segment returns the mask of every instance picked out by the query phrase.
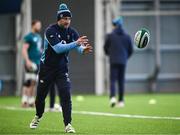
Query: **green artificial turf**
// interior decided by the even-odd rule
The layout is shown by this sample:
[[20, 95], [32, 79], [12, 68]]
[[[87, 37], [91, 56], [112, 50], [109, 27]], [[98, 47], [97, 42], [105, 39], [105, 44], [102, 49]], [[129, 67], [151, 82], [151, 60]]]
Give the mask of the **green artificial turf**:
[[[73, 96], [73, 110], [76, 111], [99, 112], [117, 114], [125, 114], [149, 116], [170, 117], [180, 117], [180, 94], [134, 94], [130, 95], [127, 95], [125, 99], [126, 106], [123, 108], [109, 108], [109, 101], [107, 96], [96, 96], [90, 95], [84, 96], [84, 101], [77, 101], [76, 98], [78, 96]], [[73, 121], [72, 123], [76, 130], [76, 134], [85, 135], [103, 135], [136, 134], [180, 134], [180, 120], [156, 119], [148, 119], [116, 117], [82, 114], [73, 113]], [[32, 109], [28, 111], [20, 109], [20, 103], [21, 99], [18, 97], [0, 97], [0, 134], [56, 134], [64, 134], [64, 128], [62, 120], [62, 114], [58, 112], [45, 112], [44, 116], [39, 125], [38, 129], [33, 130], [29, 128], [29, 124], [34, 116], [36, 110]], [[158, 102], [152, 106], [148, 103], [150, 99], [154, 99]], [[9, 107], [16, 107], [17, 109], [13, 110], [6, 108]], [[48, 98], [45, 105], [48, 106]]]

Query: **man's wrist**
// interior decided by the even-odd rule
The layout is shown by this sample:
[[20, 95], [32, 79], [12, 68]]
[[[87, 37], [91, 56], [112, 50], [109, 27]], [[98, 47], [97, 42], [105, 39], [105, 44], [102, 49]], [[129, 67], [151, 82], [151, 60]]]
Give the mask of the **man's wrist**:
[[81, 44], [77, 41], [75, 41], [76, 46], [81, 46]]
[[27, 58], [26, 63], [30, 63], [32, 62], [28, 59]]

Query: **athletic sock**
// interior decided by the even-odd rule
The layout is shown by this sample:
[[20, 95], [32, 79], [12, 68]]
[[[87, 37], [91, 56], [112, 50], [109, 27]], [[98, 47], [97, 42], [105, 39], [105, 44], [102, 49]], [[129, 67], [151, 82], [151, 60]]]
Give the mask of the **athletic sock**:
[[27, 95], [23, 95], [22, 98], [22, 103], [27, 103], [28, 101], [28, 96]]
[[28, 103], [30, 104], [34, 104], [35, 102], [35, 98], [32, 96], [31, 95], [28, 99]]

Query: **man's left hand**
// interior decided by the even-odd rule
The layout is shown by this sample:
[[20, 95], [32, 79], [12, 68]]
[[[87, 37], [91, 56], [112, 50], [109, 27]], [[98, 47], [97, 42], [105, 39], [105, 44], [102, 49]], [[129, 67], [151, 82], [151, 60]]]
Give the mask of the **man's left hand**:
[[93, 52], [93, 48], [90, 44], [86, 44], [86, 46], [84, 46], [83, 54], [93, 53], [91, 52]]

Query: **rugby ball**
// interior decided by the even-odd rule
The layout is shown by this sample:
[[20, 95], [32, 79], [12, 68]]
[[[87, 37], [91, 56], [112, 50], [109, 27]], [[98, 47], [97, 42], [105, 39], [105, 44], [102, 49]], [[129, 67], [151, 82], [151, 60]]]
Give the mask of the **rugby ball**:
[[150, 33], [147, 29], [143, 28], [139, 30], [138, 30], [135, 35], [134, 38], [134, 42], [137, 47], [141, 49], [141, 48], [145, 48], [148, 44], [150, 40]]
[[32, 63], [31, 71], [34, 72], [38, 69], [37, 65], [34, 63]]

